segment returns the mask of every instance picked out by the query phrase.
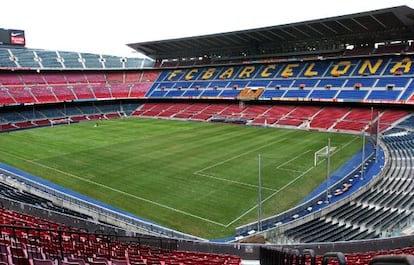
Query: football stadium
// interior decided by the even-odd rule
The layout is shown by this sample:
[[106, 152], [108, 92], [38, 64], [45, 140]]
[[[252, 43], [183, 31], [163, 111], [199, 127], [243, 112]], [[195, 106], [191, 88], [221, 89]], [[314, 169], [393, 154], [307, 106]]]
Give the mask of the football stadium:
[[392, 264], [414, 264], [414, 191], [410, 188], [414, 179], [414, 10], [406, 5], [396, 7], [253, 29], [157, 41], [129, 43], [129, 47], [147, 56], [142, 58], [89, 53], [27, 48], [24, 29], [0, 29], [0, 200], [1, 204], [0, 265], [222, 265], [259, 264], [263, 265]]

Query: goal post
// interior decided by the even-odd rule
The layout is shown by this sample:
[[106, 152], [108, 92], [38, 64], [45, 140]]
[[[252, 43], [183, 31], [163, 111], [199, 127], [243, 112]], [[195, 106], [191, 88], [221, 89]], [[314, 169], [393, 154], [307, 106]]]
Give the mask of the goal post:
[[327, 147], [329, 146], [324, 146], [324, 147], [320, 149], [314, 153], [314, 166], [316, 166], [320, 160], [320, 158], [325, 158], [330, 154], [335, 151], [336, 147], [331, 147], [333, 146]]
[[51, 128], [52, 127], [54, 127], [54, 125], [66, 124], [70, 124], [71, 120], [70, 118], [62, 118], [60, 119], [55, 119], [49, 120]]

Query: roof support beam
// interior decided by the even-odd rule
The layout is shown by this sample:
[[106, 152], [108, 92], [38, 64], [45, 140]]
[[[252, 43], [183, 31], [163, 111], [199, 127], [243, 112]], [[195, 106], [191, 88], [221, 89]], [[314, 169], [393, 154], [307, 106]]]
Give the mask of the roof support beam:
[[301, 30], [297, 27], [293, 26], [292, 28], [293, 28], [299, 32], [307, 37], [310, 37], [310, 35], [305, 32]]
[[375, 17], [376, 16], [371, 15], [370, 17], [374, 20], [385, 29], [386, 27], [387, 26]]
[[[263, 32], [264, 31], [257, 31], [256, 34], [259, 35], [264, 38], [268, 40], [268, 41], [272, 41], [273, 39], [266, 35], [267, 33], [273, 35], [274, 35], [271, 31], [267, 31]], [[277, 35], [276, 37], [278, 37]]]
[[338, 32], [331, 27], [326, 24], [322, 22], [321, 25], [323, 26], [335, 34], [338, 34]]
[[295, 38], [296, 40], [297, 36], [289, 32], [282, 28], [278, 29], [280, 30], [293, 38]]
[[335, 21], [335, 22], [340, 25], [340, 26], [344, 28], [350, 32], [352, 32], [354, 31], [342, 23], [338, 20]]
[[282, 40], [286, 40], [287, 39], [282, 36], [278, 34], [273, 31], [269, 31], [271, 30], [267, 31], [272, 35]]
[[323, 36], [324, 34], [311, 25], [308, 25], [306, 26], [320, 35]]
[[366, 30], [367, 30], [369, 29], [358, 21], [357, 22], [356, 18], [351, 18], [352, 22], [353, 21], [360, 26]]

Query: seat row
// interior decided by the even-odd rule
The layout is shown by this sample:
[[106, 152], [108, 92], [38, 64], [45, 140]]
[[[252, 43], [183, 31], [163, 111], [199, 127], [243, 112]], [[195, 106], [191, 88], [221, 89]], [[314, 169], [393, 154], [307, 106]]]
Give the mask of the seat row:
[[[223, 121], [230, 121], [245, 120], [249, 125], [264, 126], [292, 126], [301, 128], [326, 130], [335, 131], [355, 131], [360, 132], [364, 130], [370, 130], [371, 118], [372, 120], [373, 110], [366, 108], [350, 108], [310, 106], [282, 105], [225, 104], [189, 103], [146, 103], [139, 107], [132, 115], [136, 116], [179, 119], [210, 121], [212, 119], [220, 119]], [[381, 114], [380, 125], [380, 131], [384, 130], [400, 119], [406, 116], [409, 112], [405, 111], [380, 109], [373, 111]]]
[[[339, 241], [376, 238], [385, 234], [390, 235], [396, 233], [401, 233], [401, 229], [409, 225], [411, 216], [414, 212], [414, 203], [412, 186], [414, 173], [414, 154], [412, 151], [414, 144], [414, 132], [405, 130], [405, 134], [396, 136], [387, 133], [383, 136], [385, 144], [389, 151], [389, 158], [390, 164], [382, 173], [382, 177], [374, 180], [374, 184], [369, 191], [348, 202], [324, 216], [305, 223], [286, 231], [285, 235], [293, 240], [304, 242], [328, 242], [335, 239]], [[320, 232], [316, 227], [321, 227]]]
[[135, 69], [145, 67], [152, 67], [154, 63], [152, 60], [146, 58], [132, 57], [124, 57], [109, 55], [75, 52], [49, 50], [22, 48], [0, 48], [0, 67], [8, 68], [57, 69], [63, 70], [64, 69]]

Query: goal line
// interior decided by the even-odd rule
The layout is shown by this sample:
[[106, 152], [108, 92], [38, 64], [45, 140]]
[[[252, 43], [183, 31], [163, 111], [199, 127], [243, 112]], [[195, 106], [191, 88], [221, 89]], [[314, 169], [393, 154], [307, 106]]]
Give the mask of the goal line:
[[331, 154], [335, 151], [336, 147], [331, 147], [333, 146], [327, 147], [329, 146], [324, 146], [324, 147], [320, 149], [314, 153], [314, 166], [316, 166], [320, 160], [320, 158], [324, 158]]

